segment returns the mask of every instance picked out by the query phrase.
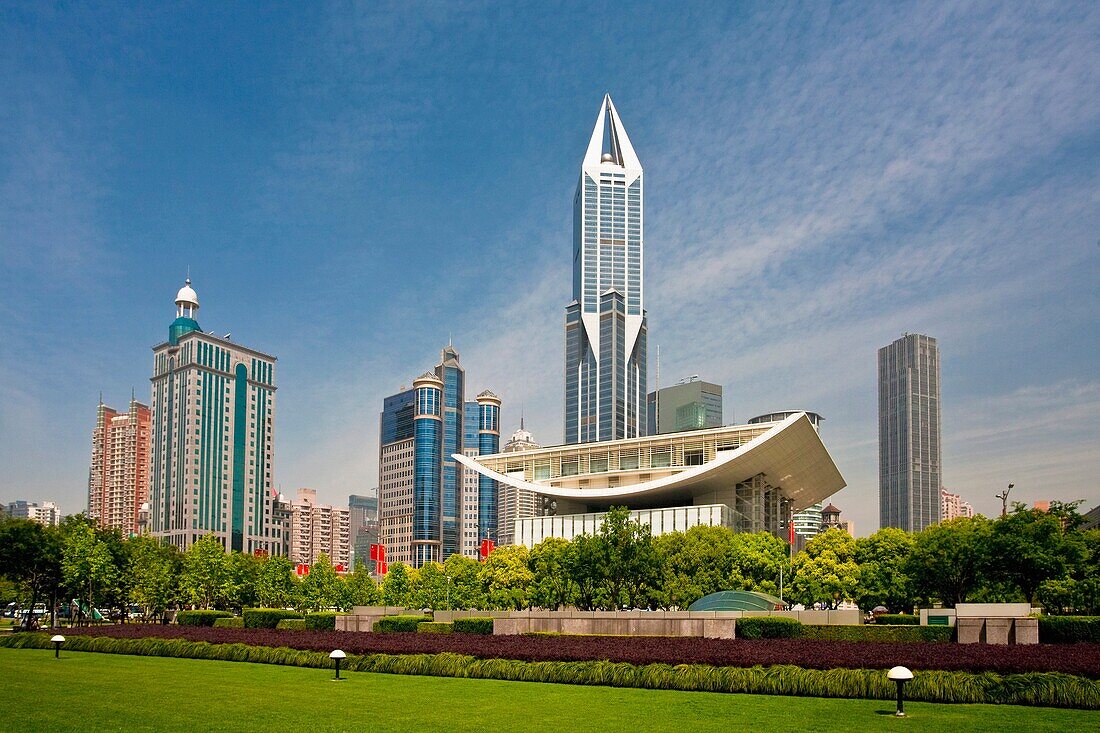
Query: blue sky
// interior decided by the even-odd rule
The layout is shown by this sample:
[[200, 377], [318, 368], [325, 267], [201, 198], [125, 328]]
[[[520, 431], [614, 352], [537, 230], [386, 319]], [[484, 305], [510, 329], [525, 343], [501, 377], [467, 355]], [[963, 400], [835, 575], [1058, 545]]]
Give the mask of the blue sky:
[[188, 268], [201, 299], [201, 325], [277, 356], [276, 483], [286, 492], [307, 485], [333, 503], [376, 486], [378, 416], [383, 398], [434, 364], [449, 336], [461, 352], [472, 394], [488, 386], [503, 397], [505, 433], [517, 427], [521, 405], [537, 440], [561, 442], [563, 309], [570, 297], [572, 193], [603, 92], [610, 91], [646, 170], [646, 293], [651, 347], [661, 345], [663, 383], [694, 373], [726, 386], [726, 421], [795, 406], [824, 414], [823, 437], [850, 486], [833, 499], [862, 535], [877, 528], [876, 349], [910, 330], [936, 336], [942, 350], [944, 482], [989, 515], [1000, 508], [992, 494], [1014, 481], [1014, 499], [1100, 499], [1100, 74], [1100, 7], [1095, 4], [654, 4], [593, 16], [593, 4], [289, 4], [264, 8], [207, 4], [105, 9], [33, 4], [0, 8], [0, 500], [59, 500], [65, 512], [83, 509], [96, 401], [122, 407], [133, 388], [147, 401], [152, 352], [175, 314], [172, 299]]

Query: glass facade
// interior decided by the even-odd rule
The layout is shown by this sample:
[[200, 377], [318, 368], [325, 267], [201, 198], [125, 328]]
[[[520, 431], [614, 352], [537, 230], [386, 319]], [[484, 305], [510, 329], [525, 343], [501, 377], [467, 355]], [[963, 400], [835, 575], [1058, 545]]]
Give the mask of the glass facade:
[[443, 424], [441, 418], [442, 392], [436, 385], [415, 386], [417, 411], [414, 423], [414, 444], [415, 448], [413, 500], [414, 508], [412, 543], [413, 547], [414, 563], [418, 568], [426, 562], [440, 561], [439, 546], [441, 539], [440, 511], [441, 457], [443, 442]]
[[623, 439], [645, 435], [646, 353], [646, 324], [643, 296], [643, 173], [609, 96], [605, 98], [582, 169], [574, 204], [573, 301], [566, 309], [565, 392], [565, 443]]
[[918, 334], [908, 334], [878, 351], [879, 391], [879, 439], [880, 527], [896, 527], [915, 533], [941, 520], [940, 380], [940, 361], [936, 339]]
[[[497, 497], [498, 491], [497, 481], [484, 476], [479, 476], [478, 489], [478, 515], [479, 537], [491, 539], [495, 542], [498, 536], [497, 531], [498, 507]], [[479, 422], [478, 447], [480, 455], [489, 455], [497, 453], [499, 449], [499, 400], [487, 400], [479, 395]]]

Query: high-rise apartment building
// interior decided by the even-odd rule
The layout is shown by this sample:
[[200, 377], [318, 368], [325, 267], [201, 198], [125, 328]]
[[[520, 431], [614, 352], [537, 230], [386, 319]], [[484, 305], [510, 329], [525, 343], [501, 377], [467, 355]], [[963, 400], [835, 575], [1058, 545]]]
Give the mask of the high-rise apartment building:
[[654, 435], [723, 426], [723, 395], [722, 386], [700, 380], [696, 374], [674, 385], [656, 390], [647, 395], [647, 435]]
[[604, 97], [584, 160], [574, 201], [573, 300], [566, 308], [565, 339], [565, 444], [633, 438], [645, 435], [645, 400], [647, 392], [647, 326], [643, 295], [643, 170], [609, 95]]
[[291, 501], [291, 526], [289, 542], [289, 558], [293, 563], [313, 565], [321, 554], [325, 554], [338, 570], [350, 570], [350, 509], [317, 503], [315, 489], [299, 488], [297, 498]]
[[150, 408], [132, 397], [127, 412], [121, 413], [100, 402], [97, 409], [96, 425], [93, 431], [91, 464], [88, 486], [88, 515], [104, 527], [118, 529], [124, 534], [139, 534], [138, 511], [148, 499], [149, 476]]
[[36, 502], [28, 502], [24, 500], [18, 500], [7, 504], [6, 513], [9, 518], [26, 519], [48, 526], [58, 526], [61, 518], [59, 506], [55, 503], [47, 501], [40, 505]]
[[973, 507], [970, 503], [962, 499], [961, 495], [952, 493], [945, 489], [941, 489], [941, 521], [946, 521], [957, 518], [964, 517], [973, 517], [975, 514]]
[[273, 517], [275, 498], [272, 481], [274, 460], [275, 357], [201, 330], [195, 318], [200, 303], [188, 280], [176, 296], [177, 316], [169, 329], [169, 340], [154, 348], [151, 415], [150, 533], [182, 549], [209, 533], [218, 537], [228, 550], [277, 554], [283, 549], [283, 529]]
[[[486, 389], [471, 403], [465, 402], [465, 374], [456, 349], [450, 344], [443, 349], [440, 365], [415, 380], [412, 387], [385, 399], [381, 416], [379, 478], [380, 534], [390, 563], [401, 562], [419, 567], [430, 561], [441, 562], [451, 555], [464, 551], [470, 531], [483, 538], [496, 539], [496, 482], [479, 476], [476, 501], [464, 490], [468, 485], [453, 456], [476, 448], [480, 453], [498, 451], [500, 399]], [[465, 413], [472, 408], [477, 413], [476, 446], [467, 445], [475, 431]]]
[[940, 360], [936, 339], [921, 334], [907, 334], [878, 351], [880, 527], [895, 527], [914, 532], [941, 521]]
[[[511, 545], [516, 543], [515, 526], [516, 520], [539, 516], [541, 511], [542, 498], [530, 490], [509, 485], [501, 485], [498, 489], [498, 540], [500, 545]], [[514, 453], [541, 448], [539, 444], [535, 442], [531, 433], [525, 429], [523, 417], [519, 428], [502, 448], [501, 453]]]
[[352, 562], [361, 562], [368, 566], [370, 565], [370, 545], [378, 543], [379, 539], [378, 526], [378, 493], [376, 489], [374, 495], [349, 495], [349, 520], [353, 557]]

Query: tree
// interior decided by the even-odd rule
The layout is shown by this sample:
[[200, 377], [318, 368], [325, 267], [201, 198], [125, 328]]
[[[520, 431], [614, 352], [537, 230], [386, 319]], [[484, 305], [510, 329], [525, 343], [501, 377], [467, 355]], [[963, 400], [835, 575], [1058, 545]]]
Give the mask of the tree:
[[528, 549], [524, 546], [504, 546], [494, 550], [481, 565], [480, 575], [483, 589], [489, 608], [496, 609], [522, 609], [528, 605], [528, 588], [533, 578], [528, 566]]
[[882, 604], [892, 613], [910, 613], [915, 605], [911, 579], [904, 571], [904, 566], [914, 546], [914, 537], [900, 528], [883, 528], [870, 536], [856, 540], [855, 558], [860, 568], [860, 581], [856, 591], [855, 600], [861, 609], [868, 611]]
[[316, 611], [340, 605], [343, 594], [342, 582], [337, 575], [327, 555], [321, 552], [311, 567], [309, 572], [301, 582], [299, 604], [301, 608]]
[[804, 550], [796, 556], [792, 565], [793, 577], [790, 588], [790, 598], [808, 607], [820, 604], [828, 608], [836, 608], [840, 602], [851, 599], [855, 593], [860, 579], [860, 569], [855, 560], [855, 541], [844, 530], [830, 529], [815, 536], [807, 544]]
[[528, 562], [532, 575], [532, 583], [530, 587], [530, 601], [532, 606], [555, 610], [575, 602], [576, 586], [568, 571], [569, 557], [571, 546], [568, 540], [551, 537], [536, 545], [530, 552]]
[[414, 571], [403, 563], [397, 562], [390, 565], [382, 584], [383, 602], [388, 606], [406, 606], [410, 604], [413, 577]]
[[742, 587], [743, 581], [739, 569], [734, 564], [734, 533], [729, 528], [720, 526], [695, 526], [684, 532], [674, 532], [657, 537], [655, 541], [663, 570], [662, 591], [662, 605], [684, 609], [699, 598], [716, 592]]
[[444, 571], [444, 566], [436, 562], [429, 562], [422, 565], [412, 586], [411, 594], [413, 599], [412, 604], [419, 608], [444, 609], [449, 607], [449, 580]]
[[267, 608], [284, 608], [297, 604], [298, 588], [298, 583], [293, 574], [293, 566], [289, 558], [282, 556], [270, 556], [263, 561], [259, 569], [256, 579], [256, 594], [258, 605]]
[[105, 605], [100, 602], [106, 600], [112, 586], [118, 582], [121, 574], [114, 555], [108, 545], [90, 523], [72, 523], [64, 537], [62, 553], [62, 570], [65, 584], [76, 596], [82, 599], [82, 616], [94, 617], [97, 606]]
[[19, 587], [29, 596], [29, 609], [33, 610], [40, 600], [55, 601], [63, 581], [61, 536], [57, 530], [28, 520], [6, 518], [0, 522], [0, 575]]
[[162, 542], [148, 535], [141, 535], [130, 539], [128, 543], [130, 550], [129, 574], [131, 579], [130, 588], [130, 601], [142, 607], [145, 618], [161, 615], [178, 600], [178, 578], [181, 566], [180, 554], [177, 548]]
[[606, 573], [605, 569], [609, 561], [607, 544], [599, 538], [588, 534], [582, 534], [572, 539], [570, 551], [565, 558], [568, 575], [576, 585], [576, 598], [578, 607], [583, 610], [592, 610], [602, 601], [603, 589], [603, 581]]
[[612, 507], [603, 519], [597, 540], [604, 546], [607, 560], [603, 567], [603, 606], [609, 610], [618, 610], [624, 603], [633, 607], [647, 605], [651, 595], [655, 595], [660, 582], [660, 561], [649, 526], [631, 519], [629, 509], [625, 507]]
[[206, 609], [218, 606], [224, 607], [232, 591], [232, 575], [229, 560], [220, 539], [213, 534], [202, 537], [192, 544], [184, 554], [181, 578], [181, 589], [187, 602]]
[[731, 533], [732, 563], [729, 588], [735, 588], [772, 594], [778, 594], [780, 569], [790, 575], [789, 547], [785, 541], [768, 532], [744, 533]]
[[382, 601], [382, 591], [363, 562], [357, 561], [353, 572], [345, 577], [344, 599], [341, 605], [342, 610], [348, 611], [355, 606], [373, 606], [380, 605]]
[[948, 607], [964, 602], [984, 578], [989, 564], [989, 547], [992, 531], [991, 522], [982, 516], [962, 517], [929, 526], [915, 536], [912, 551], [903, 566], [903, 571], [912, 580], [914, 592], [921, 597], [938, 599]]
[[1019, 589], [1029, 603], [1033, 603], [1037, 589], [1046, 580], [1066, 580], [1071, 571], [1081, 563], [1086, 553], [1080, 532], [1063, 527], [1074, 523], [1075, 505], [1058, 504], [1057, 513], [1031, 509], [1016, 502], [1013, 512], [994, 521], [990, 541], [990, 572], [993, 577], [1009, 583]]
[[482, 587], [480, 575], [481, 563], [470, 557], [454, 554], [447, 558], [444, 564], [444, 570], [450, 584], [449, 591], [450, 609], [477, 609], [486, 607], [486, 601]]

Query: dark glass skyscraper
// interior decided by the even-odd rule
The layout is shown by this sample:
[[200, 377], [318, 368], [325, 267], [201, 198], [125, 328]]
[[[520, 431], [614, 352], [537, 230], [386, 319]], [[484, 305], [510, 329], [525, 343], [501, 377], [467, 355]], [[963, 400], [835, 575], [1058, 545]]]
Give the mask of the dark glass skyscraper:
[[565, 443], [575, 443], [630, 438], [645, 435], [646, 363], [646, 314], [643, 304], [643, 170], [609, 95], [605, 95], [584, 160], [574, 202], [573, 301], [566, 307], [565, 402]]
[[915, 533], [941, 520], [940, 361], [936, 339], [918, 334], [907, 334], [878, 351], [880, 518], [880, 527], [896, 527]]

